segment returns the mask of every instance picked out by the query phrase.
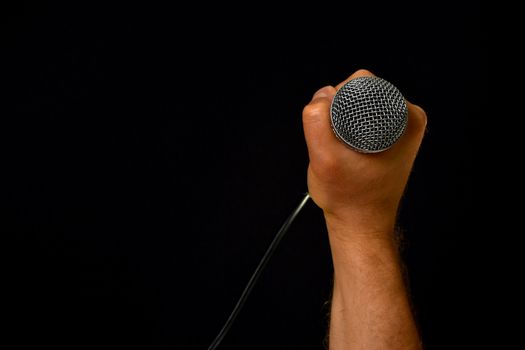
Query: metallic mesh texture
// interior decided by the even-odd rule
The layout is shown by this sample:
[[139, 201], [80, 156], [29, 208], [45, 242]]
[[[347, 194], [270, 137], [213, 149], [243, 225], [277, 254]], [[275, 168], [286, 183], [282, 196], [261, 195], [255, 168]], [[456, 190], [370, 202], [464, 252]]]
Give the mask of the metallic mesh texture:
[[332, 126], [338, 138], [357, 151], [365, 153], [374, 153], [384, 151], [393, 145], [403, 133], [407, 125], [408, 111], [404, 98], [397, 88], [385, 80], [377, 77], [359, 77], [350, 81], [337, 91], [332, 103], [330, 112]]

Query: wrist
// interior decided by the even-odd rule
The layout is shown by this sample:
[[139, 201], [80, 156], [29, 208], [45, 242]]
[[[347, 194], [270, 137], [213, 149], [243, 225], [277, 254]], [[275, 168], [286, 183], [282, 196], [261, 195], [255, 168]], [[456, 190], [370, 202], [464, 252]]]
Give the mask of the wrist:
[[344, 219], [334, 217], [325, 214], [333, 260], [336, 276], [342, 273], [346, 274], [348, 273], [361, 272], [370, 268], [389, 270], [393, 268], [397, 270], [399, 262], [398, 253], [398, 243], [394, 225], [395, 219], [385, 220], [384, 216], [381, 220], [377, 220], [372, 224], [369, 223], [365, 224], [357, 220], [350, 220], [349, 216]]
[[341, 242], [356, 243], [361, 242], [363, 243], [370, 240], [393, 240], [394, 238], [396, 217], [395, 214], [385, 214], [376, 212], [368, 213], [361, 211], [353, 213], [351, 211], [346, 213], [334, 213], [324, 212], [325, 220], [327, 225], [329, 236], [333, 239]]

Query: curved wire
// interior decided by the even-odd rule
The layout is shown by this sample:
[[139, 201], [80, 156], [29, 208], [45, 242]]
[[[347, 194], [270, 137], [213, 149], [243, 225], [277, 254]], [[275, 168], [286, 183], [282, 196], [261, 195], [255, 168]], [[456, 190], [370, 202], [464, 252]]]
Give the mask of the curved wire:
[[288, 230], [290, 226], [306, 203], [310, 197], [310, 196], [307, 192], [300, 203], [289, 216], [283, 224], [268, 248], [248, 282], [235, 306], [224, 325], [214, 340], [208, 348], [208, 350], [215, 350], [220, 344], [232, 325], [245, 303], [255, 284], [261, 275], [269, 260], [275, 251], [278, 245]]

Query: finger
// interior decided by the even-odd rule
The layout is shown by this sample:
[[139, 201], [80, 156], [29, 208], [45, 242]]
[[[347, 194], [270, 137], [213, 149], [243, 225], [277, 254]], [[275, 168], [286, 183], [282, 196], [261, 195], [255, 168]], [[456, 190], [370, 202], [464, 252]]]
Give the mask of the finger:
[[359, 77], [371, 76], [375, 76], [373, 73], [365, 69], [360, 69], [355, 72], [350, 76], [342, 82], [336, 86], [336, 90], [338, 90], [347, 83], [351, 80], [352, 80]]
[[420, 107], [407, 101], [406, 102], [408, 110], [408, 118], [407, 127], [404, 133], [398, 141], [391, 149], [393, 153], [397, 149], [401, 150], [404, 152], [408, 151], [416, 154], [419, 147], [423, 138], [425, 132], [427, 121], [427, 117], [425, 111]]
[[337, 143], [337, 140], [331, 129], [330, 118], [330, 106], [336, 92], [335, 88], [331, 86], [328, 86], [321, 89], [315, 93], [311, 101], [303, 110], [303, 127], [308, 148], [310, 152], [325, 151], [330, 144]]
[[427, 116], [425, 111], [419, 106], [406, 101], [407, 107], [409, 112], [408, 115], [408, 122], [406, 134], [408, 135], [408, 138], [412, 139], [418, 148], [421, 142], [423, 137], [426, 130], [427, 122]]

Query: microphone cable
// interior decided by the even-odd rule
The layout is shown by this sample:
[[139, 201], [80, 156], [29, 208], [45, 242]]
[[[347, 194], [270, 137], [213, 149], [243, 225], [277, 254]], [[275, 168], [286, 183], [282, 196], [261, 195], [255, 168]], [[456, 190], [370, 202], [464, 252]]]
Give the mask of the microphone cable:
[[283, 224], [266, 251], [251, 277], [248, 282], [235, 306], [224, 325], [214, 340], [208, 348], [208, 350], [215, 350], [219, 345], [231, 327], [245, 303], [255, 284], [261, 275], [262, 272], [284, 236], [295, 219], [310, 197], [309, 193], [306, 193], [300, 203], [289, 216]]

